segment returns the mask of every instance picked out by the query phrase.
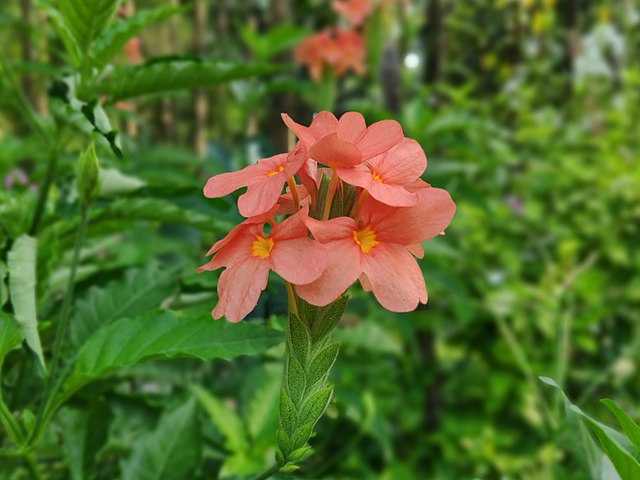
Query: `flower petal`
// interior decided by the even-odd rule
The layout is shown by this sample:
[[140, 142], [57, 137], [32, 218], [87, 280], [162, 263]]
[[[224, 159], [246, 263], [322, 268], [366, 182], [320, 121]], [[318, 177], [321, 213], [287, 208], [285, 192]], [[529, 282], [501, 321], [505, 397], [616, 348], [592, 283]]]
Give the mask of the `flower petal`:
[[357, 279], [361, 272], [360, 259], [361, 255], [358, 248], [351, 238], [329, 242], [326, 246], [326, 253], [327, 263], [326, 268], [320, 277], [312, 283], [296, 286], [296, 293], [306, 301], [317, 306], [324, 306], [336, 300]]
[[305, 223], [308, 213], [308, 207], [304, 207], [294, 215], [289, 217], [274, 227], [272, 234], [273, 240], [285, 240], [295, 238], [304, 238], [308, 237], [308, 229]]
[[286, 181], [286, 176], [280, 174], [270, 177], [262, 176], [259, 181], [256, 181], [248, 186], [248, 190], [238, 198], [238, 206], [240, 214], [246, 217], [251, 217], [260, 215], [272, 209], [276, 204]]
[[335, 132], [326, 136], [314, 144], [310, 151], [310, 157], [319, 162], [334, 168], [349, 168], [361, 163], [363, 159], [360, 153], [354, 144], [341, 140]]
[[455, 204], [446, 190], [429, 187], [417, 191], [418, 203], [412, 207], [390, 210], [381, 205], [380, 212], [385, 212], [385, 215], [375, 214], [375, 207], [368, 205], [363, 210], [374, 211], [370, 217], [374, 225], [374, 229], [379, 237], [383, 241], [405, 245], [420, 243], [439, 234], [449, 225], [456, 211]]
[[384, 120], [376, 123], [369, 126], [364, 134], [358, 142], [357, 146], [361, 153], [364, 160], [367, 160], [385, 152], [395, 145], [399, 143], [404, 137], [402, 128], [398, 122], [393, 120]]
[[381, 243], [374, 248], [369, 255], [362, 255], [362, 269], [369, 283], [374, 295], [381, 305], [388, 310], [396, 312], [407, 312], [415, 310], [418, 304], [427, 302], [427, 292], [422, 273], [416, 261], [406, 248], [399, 245]]
[[372, 173], [370, 169], [363, 163], [352, 168], [339, 168], [335, 170], [340, 179], [351, 185], [367, 188], [373, 180]]
[[351, 239], [354, 231], [356, 228], [356, 222], [352, 219], [348, 217], [339, 217], [323, 221], [317, 220], [307, 216], [304, 219], [305, 224], [311, 232], [315, 239], [322, 243], [326, 243], [346, 238]]
[[414, 140], [406, 138], [393, 147], [384, 154], [369, 160], [369, 164], [380, 177], [385, 184], [389, 184], [406, 185], [415, 182], [423, 173], [427, 166], [427, 158], [420, 144]]
[[281, 113], [281, 117], [286, 126], [290, 129], [305, 146], [309, 149], [315, 142], [315, 138], [313, 134], [308, 127], [302, 125], [294, 121], [289, 115], [285, 113]]
[[337, 133], [340, 139], [355, 144], [366, 131], [366, 125], [364, 117], [359, 112], [347, 112], [342, 115], [338, 123]]
[[255, 165], [250, 165], [238, 171], [219, 174], [209, 178], [203, 190], [204, 196], [208, 198], [217, 198], [225, 196], [242, 187], [248, 185], [259, 173], [259, 168]]
[[373, 198], [387, 205], [397, 207], [408, 207], [416, 205], [417, 201], [417, 195], [408, 191], [403, 187], [399, 185], [382, 183], [373, 181], [367, 188], [367, 190]]
[[309, 238], [291, 238], [293, 239], [276, 240], [271, 255], [274, 270], [284, 279], [289, 282], [296, 285], [309, 283], [319, 278], [326, 266], [327, 259], [324, 246], [316, 241]]
[[214, 318], [218, 319], [224, 316], [231, 322], [239, 322], [255, 308], [261, 293], [267, 285], [270, 262], [266, 260], [251, 257], [247, 260], [226, 269], [220, 276], [218, 283], [218, 289], [219, 301], [212, 313]]
[[326, 111], [322, 111], [315, 115], [309, 128], [316, 141], [321, 139], [328, 134], [335, 133], [338, 127], [338, 121], [333, 113]]
[[286, 176], [290, 177], [298, 173], [301, 169], [305, 163], [308, 158], [308, 151], [302, 142], [299, 142], [294, 148], [287, 156], [285, 165], [284, 165]]

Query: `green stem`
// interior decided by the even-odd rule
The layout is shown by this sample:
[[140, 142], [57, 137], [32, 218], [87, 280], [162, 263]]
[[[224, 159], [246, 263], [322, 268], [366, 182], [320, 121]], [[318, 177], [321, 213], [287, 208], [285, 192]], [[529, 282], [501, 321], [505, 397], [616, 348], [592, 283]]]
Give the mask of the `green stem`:
[[281, 470], [281, 466], [277, 465], [275, 465], [270, 468], [261, 474], [257, 476], [254, 480], [265, 480], [270, 478]]
[[80, 252], [85, 236], [88, 223], [88, 205], [81, 206], [81, 219], [75, 241], [70, 273], [61, 313], [56, 330], [53, 347], [53, 357], [49, 374], [45, 388], [45, 394], [39, 410], [34, 429], [29, 440], [29, 446], [37, 442], [47, 422], [50, 413], [48, 408], [60, 385], [56, 378], [59, 370], [62, 358], [62, 351], [66, 337], [66, 333], [70, 319], [73, 300], [76, 274], [80, 256]]
[[322, 216], [322, 220], [326, 220], [329, 219], [333, 202], [334, 197], [338, 187], [340, 180], [335, 169], [332, 169], [332, 175], [325, 200], [325, 202]]
[[59, 153], [57, 147], [53, 147], [50, 151], [47, 166], [47, 168], [44, 181], [39, 190], [37, 202], [32, 222], [29, 231], [29, 235], [35, 235], [37, 232], [44, 213], [51, 185], [55, 175]]

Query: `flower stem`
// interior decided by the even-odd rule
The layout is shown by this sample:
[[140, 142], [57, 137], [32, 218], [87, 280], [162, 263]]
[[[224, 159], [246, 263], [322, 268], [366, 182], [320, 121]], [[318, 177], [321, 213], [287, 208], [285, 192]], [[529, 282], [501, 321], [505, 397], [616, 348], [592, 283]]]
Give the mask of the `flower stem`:
[[335, 169], [332, 169], [332, 177], [328, 189], [324, 205], [322, 220], [326, 220], [329, 218], [334, 197], [338, 187], [340, 180]]
[[361, 207], [368, 195], [368, 191], [366, 189], [362, 189], [351, 211], [351, 218], [355, 218], [360, 210]]
[[69, 322], [74, 293], [75, 279], [80, 256], [80, 252], [85, 236], [88, 223], [88, 205], [81, 206], [81, 220], [76, 235], [70, 272], [62, 308], [56, 331], [52, 350], [53, 354], [50, 371], [45, 388], [45, 394], [36, 419], [36, 423], [29, 439], [29, 444], [33, 444], [38, 440], [47, 420], [49, 412], [47, 411], [51, 401], [56, 393], [59, 387], [56, 377], [60, 368], [62, 356], [62, 350]]
[[293, 176], [289, 176], [287, 180], [292, 196], [295, 205], [296, 211], [299, 209], [300, 205], [300, 201], [299, 196], [296, 185], [295, 180]]
[[282, 466], [276, 465], [275, 465], [270, 468], [261, 474], [257, 476], [254, 480], [264, 480], [268, 479], [280, 471], [281, 467]]
[[297, 304], [296, 297], [292, 284], [288, 282], [286, 282], [288, 298], [288, 305], [289, 311], [297, 315], [299, 313]]
[[6, 431], [8, 436], [14, 444], [18, 445], [22, 445], [24, 440], [22, 431], [19, 425], [11, 412], [0, 396], [0, 422], [4, 427]]

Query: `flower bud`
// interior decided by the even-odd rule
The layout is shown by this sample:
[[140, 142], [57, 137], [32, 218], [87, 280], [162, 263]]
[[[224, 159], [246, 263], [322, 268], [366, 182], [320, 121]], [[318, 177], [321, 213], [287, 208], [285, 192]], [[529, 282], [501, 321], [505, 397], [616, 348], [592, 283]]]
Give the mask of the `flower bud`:
[[89, 146], [79, 157], [76, 168], [76, 188], [81, 204], [86, 207], [98, 192], [99, 186], [99, 162], [95, 150], [95, 146], [93, 141]]

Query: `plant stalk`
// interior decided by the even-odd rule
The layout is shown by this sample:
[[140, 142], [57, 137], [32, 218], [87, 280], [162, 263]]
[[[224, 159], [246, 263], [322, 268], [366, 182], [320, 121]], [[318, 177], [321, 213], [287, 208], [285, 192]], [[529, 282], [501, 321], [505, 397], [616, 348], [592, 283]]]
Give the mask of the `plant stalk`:
[[38, 413], [35, 426], [27, 444], [31, 445], [38, 441], [48, 419], [48, 414], [47, 410], [60, 385], [56, 378], [58, 374], [62, 358], [62, 351], [70, 319], [74, 294], [75, 279], [80, 257], [80, 251], [85, 237], [88, 224], [88, 205], [81, 206], [81, 220], [78, 228], [74, 246], [72, 261], [70, 269], [70, 273], [61, 313], [55, 335], [53, 347], [53, 357], [51, 364], [50, 372], [45, 387], [45, 394]]

